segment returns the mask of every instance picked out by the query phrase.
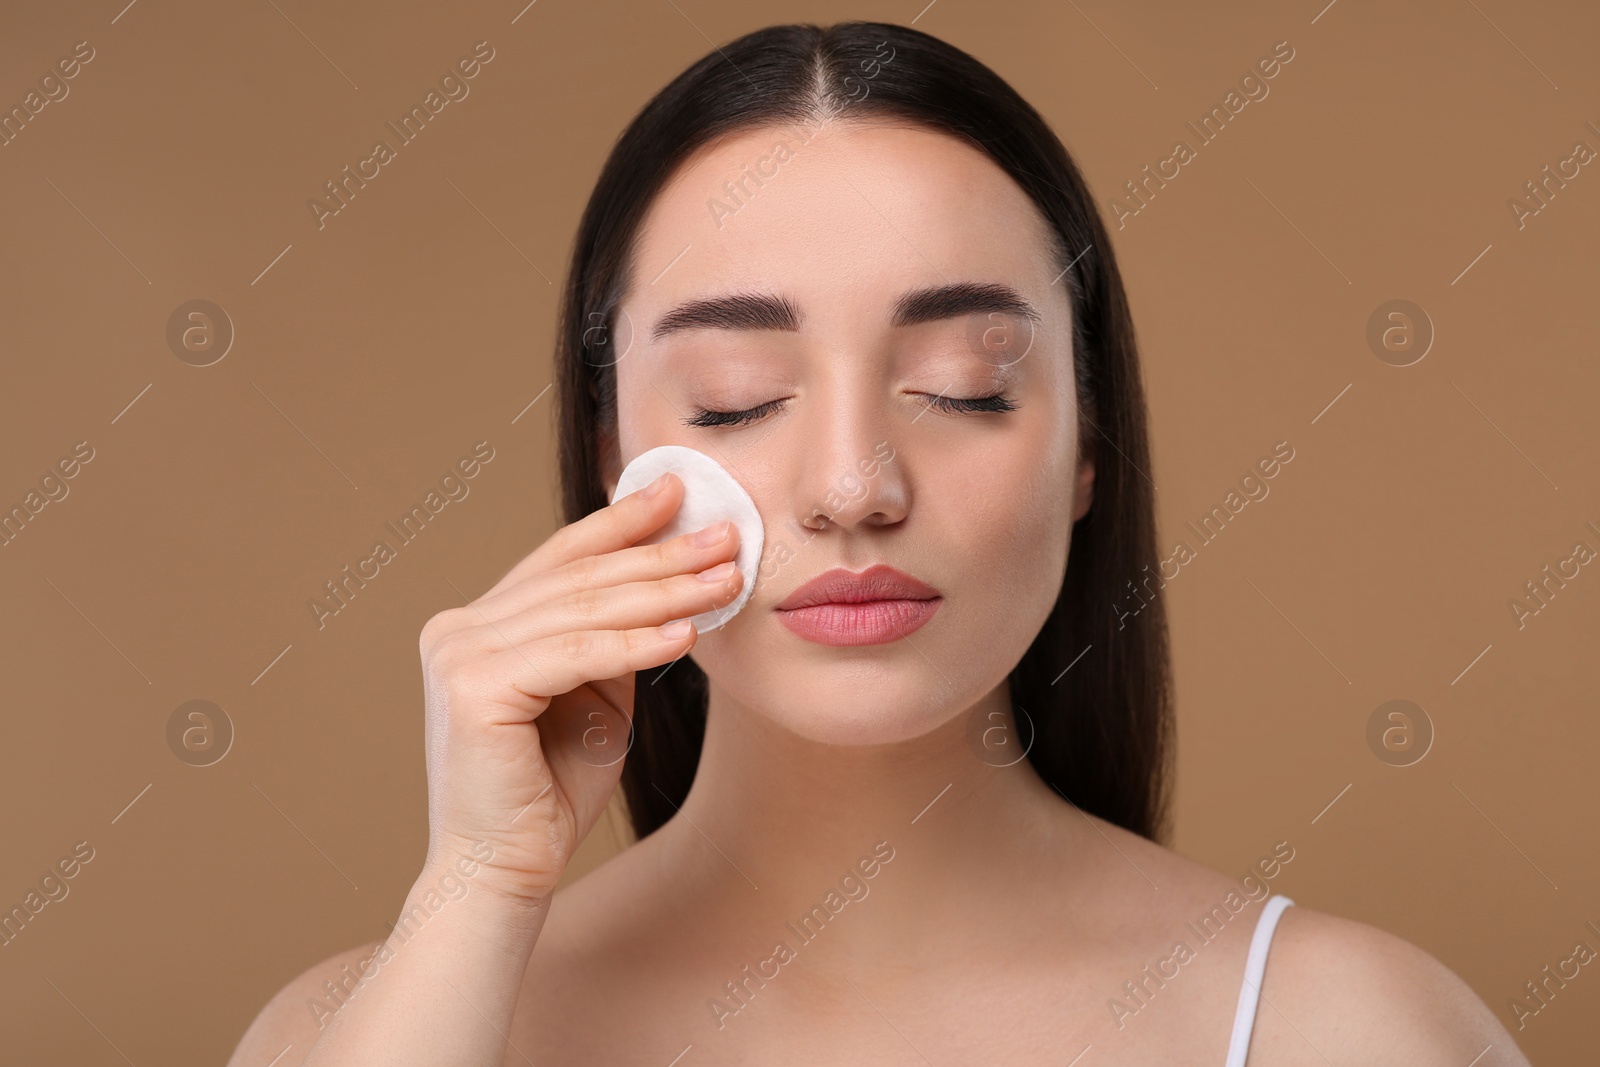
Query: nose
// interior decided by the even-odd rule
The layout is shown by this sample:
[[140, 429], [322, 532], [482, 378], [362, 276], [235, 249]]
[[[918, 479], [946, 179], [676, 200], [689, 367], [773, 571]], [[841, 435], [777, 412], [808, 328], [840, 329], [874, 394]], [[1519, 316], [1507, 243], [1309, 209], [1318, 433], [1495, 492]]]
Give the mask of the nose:
[[910, 504], [904, 460], [893, 447], [892, 417], [885, 401], [859, 402], [852, 401], [826, 405], [826, 410], [816, 409], [803, 439], [811, 442], [797, 459], [799, 472], [793, 499], [794, 517], [804, 537], [835, 527], [848, 530], [889, 526], [904, 520]]

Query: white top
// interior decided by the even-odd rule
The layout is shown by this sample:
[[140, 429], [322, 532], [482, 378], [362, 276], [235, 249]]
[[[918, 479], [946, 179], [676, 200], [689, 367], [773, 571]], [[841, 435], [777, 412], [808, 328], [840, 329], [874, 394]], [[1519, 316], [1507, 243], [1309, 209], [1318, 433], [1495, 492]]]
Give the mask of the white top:
[[1258, 919], [1249, 950], [1244, 977], [1238, 1000], [1231, 1039], [1225, 1067], [1244, 1067], [1247, 1056], [1271, 939], [1283, 910], [1295, 902], [1283, 895], [1273, 895], [1267, 900]]

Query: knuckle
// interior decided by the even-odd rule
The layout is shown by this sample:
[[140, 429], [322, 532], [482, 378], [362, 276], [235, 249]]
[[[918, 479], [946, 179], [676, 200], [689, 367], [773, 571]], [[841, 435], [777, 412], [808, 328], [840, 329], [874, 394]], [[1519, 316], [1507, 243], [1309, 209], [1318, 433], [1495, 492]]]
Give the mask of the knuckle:
[[573, 631], [564, 634], [560, 640], [559, 648], [564, 657], [575, 660], [583, 660], [591, 657], [600, 649], [596, 633], [588, 631]]
[[565, 578], [566, 589], [576, 592], [591, 588], [597, 583], [600, 567], [600, 559], [595, 556], [587, 556], [574, 561], [568, 565]]
[[446, 638], [460, 629], [461, 624], [460, 620], [462, 609], [452, 607], [444, 609], [429, 618], [422, 627], [419, 637], [419, 644], [424, 652], [435, 648]]
[[653, 650], [659, 643], [660, 639], [650, 630], [642, 628], [636, 628], [623, 632], [623, 651], [630, 656], [636, 652]]
[[677, 547], [671, 540], [650, 545], [650, 564], [656, 569], [668, 568], [676, 563], [678, 556]]
[[442, 636], [431, 648], [426, 663], [432, 671], [440, 675], [454, 678], [463, 674], [466, 666], [474, 657], [465, 633], [459, 629]]
[[431, 673], [441, 675], [447, 673], [451, 663], [447, 650], [448, 639], [440, 639], [424, 646], [422, 659], [424, 668]]
[[583, 620], [590, 620], [596, 617], [603, 607], [603, 596], [601, 591], [591, 587], [579, 589], [568, 598], [569, 609], [574, 615]]
[[558, 556], [562, 555], [567, 551], [569, 546], [579, 535], [579, 531], [575, 530], [576, 522], [561, 527], [554, 531], [534, 552], [529, 554], [529, 559], [542, 553]]
[[443, 703], [448, 715], [448, 722], [455, 728], [470, 728], [475, 720], [473, 710], [480, 702], [482, 687], [479, 681], [471, 672], [457, 671], [445, 676], [440, 687], [445, 699]]

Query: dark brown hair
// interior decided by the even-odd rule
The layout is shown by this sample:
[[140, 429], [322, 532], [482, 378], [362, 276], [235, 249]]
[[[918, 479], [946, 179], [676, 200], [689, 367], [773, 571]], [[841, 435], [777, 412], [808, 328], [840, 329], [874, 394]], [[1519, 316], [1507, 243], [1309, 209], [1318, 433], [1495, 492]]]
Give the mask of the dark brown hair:
[[[1118, 608], [1125, 590], [1158, 564], [1144, 405], [1133, 326], [1108, 236], [1077, 166], [1043, 118], [993, 71], [965, 52], [918, 30], [894, 24], [852, 21], [825, 27], [809, 24], [771, 26], [750, 33], [700, 58], [651, 99], [621, 134], [604, 165], [579, 224], [560, 310], [556, 376], [563, 522], [572, 523], [609, 503], [602, 478], [602, 450], [616, 439], [616, 362], [630, 338], [618, 336], [614, 313], [631, 285], [632, 250], [647, 207], [676, 168], [702, 145], [741, 130], [846, 119], [915, 126], [957, 137], [983, 152], [1027, 193], [1048, 221], [1054, 255], [1069, 290], [1083, 448], [1093, 451], [1096, 469], [1092, 508], [1074, 527], [1065, 578], [1049, 618], [1009, 676], [1012, 707], [1033, 731], [1027, 758], [1039, 776], [1082, 810], [1157, 841], [1165, 840], [1172, 734], [1167, 630], [1159, 596], [1133, 615]], [[706, 724], [707, 678], [688, 655], [666, 669], [638, 674], [633, 738], [621, 779], [635, 833], [642, 838], [664, 824], [686, 797], [696, 772]]]

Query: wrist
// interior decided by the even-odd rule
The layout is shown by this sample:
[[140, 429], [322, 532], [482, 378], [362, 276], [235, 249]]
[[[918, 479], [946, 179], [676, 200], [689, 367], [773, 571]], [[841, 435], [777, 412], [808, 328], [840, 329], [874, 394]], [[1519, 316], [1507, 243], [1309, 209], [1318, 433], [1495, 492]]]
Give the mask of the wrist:
[[515, 858], [516, 850], [504, 842], [480, 838], [468, 839], [453, 835], [431, 837], [422, 871], [439, 881], [453, 874], [453, 880], [467, 883], [469, 891], [478, 895], [498, 897], [504, 905], [520, 910], [546, 908], [555, 890], [555, 878], [541, 880], [530, 875], [517, 864], [508, 865], [507, 860]]
[[472, 924], [497, 937], [536, 936], [548, 910], [551, 895], [530, 893], [510, 884], [500, 871], [473, 858], [471, 853], [435, 853], [431, 851], [406, 899], [405, 910], [414, 922], [426, 921], [427, 916], [447, 912], [472, 917]]

